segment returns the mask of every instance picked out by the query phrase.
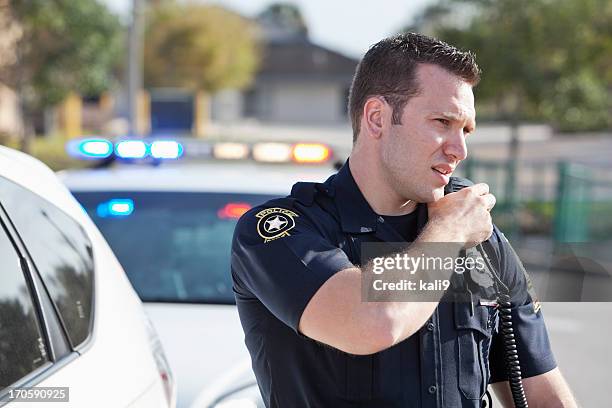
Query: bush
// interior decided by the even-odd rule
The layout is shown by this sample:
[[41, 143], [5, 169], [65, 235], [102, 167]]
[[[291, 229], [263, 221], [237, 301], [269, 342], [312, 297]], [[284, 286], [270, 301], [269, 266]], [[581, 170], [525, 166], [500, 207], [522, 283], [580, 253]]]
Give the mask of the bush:
[[558, 130], [562, 132], [602, 130], [611, 127], [612, 123], [610, 116], [612, 105], [610, 96], [605, 84], [588, 72], [583, 72], [576, 75], [561, 78], [552, 90], [550, 95], [543, 104], [542, 111]]
[[37, 158], [49, 166], [52, 170], [56, 171], [68, 168], [79, 168], [86, 167], [88, 163], [71, 157], [66, 153], [65, 148], [66, 139], [59, 137], [48, 137], [46, 138], [35, 138], [33, 141], [31, 155]]

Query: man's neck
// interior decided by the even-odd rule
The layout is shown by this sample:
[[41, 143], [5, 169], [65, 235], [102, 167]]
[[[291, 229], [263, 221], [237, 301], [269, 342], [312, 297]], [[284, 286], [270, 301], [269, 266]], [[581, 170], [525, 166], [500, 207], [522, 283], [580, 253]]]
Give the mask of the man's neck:
[[396, 191], [392, 189], [372, 154], [368, 157], [367, 152], [360, 149], [354, 149], [349, 159], [349, 168], [354, 179], [361, 192], [372, 209], [379, 215], [391, 215], [395, 216], [408, 214], [412, 212], [416, 209], [416, 203], [399, 196]]

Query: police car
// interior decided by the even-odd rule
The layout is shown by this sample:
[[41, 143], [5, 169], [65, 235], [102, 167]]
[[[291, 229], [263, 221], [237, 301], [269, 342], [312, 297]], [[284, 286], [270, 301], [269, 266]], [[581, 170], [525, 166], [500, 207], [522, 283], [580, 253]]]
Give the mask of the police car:
[[0, 278], [0, 406], [24, 406], [37, 401], [58, 402], [61, 407], [175, 407], [176, 385], [157, 335], [146, 317], [141, 303], [104, 238], [82, 209], [49, 168], [37, 160], [22, 153], [0, 146], [0, 256], [2, 267]]
[[108, 141], [103, 139], [90, 138], [73, 141], [68, 149], [74, 156], [94, 160], [97, 168], [59, 172], [61, 178], [94, 221], [111, 246], [145, 305], [146, 310], [158, 331], [177, 380], [179, 407], [263, 407], [252, 371], [234, 299], [229, 263], [232, 234], [237, 220], [247, 210], [272, 198], [287, 195], [296, 181], [324, 181], [333, 171], [333, 153], [327, 145], [313, 143], [208, 143], [192, 139], [174, 140], [161, 139]]

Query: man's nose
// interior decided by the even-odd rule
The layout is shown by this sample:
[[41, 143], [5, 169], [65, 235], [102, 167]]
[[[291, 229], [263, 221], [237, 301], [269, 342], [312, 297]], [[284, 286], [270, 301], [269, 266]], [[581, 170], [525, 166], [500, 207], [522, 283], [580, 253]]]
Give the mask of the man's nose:
[[448, 156], [452, 156], [455, 161], [461, 161], [467, 158], [467, 147], [465, 137], [463, 130], [455, 131], [449, 135], [447, 140], [444, 146], [444, 153]]

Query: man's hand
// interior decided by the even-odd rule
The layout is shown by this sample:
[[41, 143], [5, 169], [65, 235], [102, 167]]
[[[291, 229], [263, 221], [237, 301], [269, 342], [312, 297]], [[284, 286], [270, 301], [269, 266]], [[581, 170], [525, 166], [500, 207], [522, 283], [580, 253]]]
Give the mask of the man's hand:
[[434, 202], [428, 203], [428, 213], [429, 221], [425, 233], [429, 242], [461, 242], [467, 247], [474, 246], [488, 239], [492, 235], [493, 227], [490, 211], [494, 206], [496, 202], [494, 195], [489, 192], [489, 185], [480, 183], [449, 194]]

